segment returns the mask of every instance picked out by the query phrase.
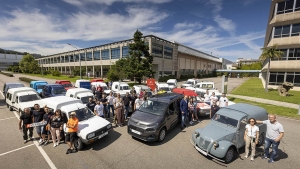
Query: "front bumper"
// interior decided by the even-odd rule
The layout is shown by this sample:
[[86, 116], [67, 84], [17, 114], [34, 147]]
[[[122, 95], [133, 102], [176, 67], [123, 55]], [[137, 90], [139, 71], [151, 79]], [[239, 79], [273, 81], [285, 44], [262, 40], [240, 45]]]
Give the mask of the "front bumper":
[[209, 116], [210, 114], [210, 109], [197, 109], [197, 114], [200, 116]]
[[[83, 143], [87, 145], [90, 144], [91, 144], [104, 137], [110, 133], [113, 129], [112, 127], [109, 129], [107, 129], [106, 130], [103, 128], [96, 131], [94, 132], [96, 133], [94, 137], [90, 139], [85, 138], [81, 138]], [[106, 128], [106, 126], [104, 127]]]
[[129, 134], [134, 137], [144, 141], [151, 142], [156, 141], [158, 139], [159, 131], [159, 130], [150, 131], [146, 131], [146, 129], [141, 128], [137, 126], [132, 125], [128, 125], [127, 131], [128, 133]]

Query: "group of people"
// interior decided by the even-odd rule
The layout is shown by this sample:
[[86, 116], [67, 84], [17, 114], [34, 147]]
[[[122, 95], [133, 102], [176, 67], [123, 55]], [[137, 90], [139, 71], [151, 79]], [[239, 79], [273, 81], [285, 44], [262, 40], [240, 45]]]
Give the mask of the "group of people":
[[[22, 133], [23, 130], [23, 139], [25, 144], [29, 140], [33, 140], [33, 132], [34, 128], [30, 125], [34, 123], [39, 124], [35, 129], [39, 137], [39, 145], [45, 145], [49, 144], [51, 135], [52, 137], [53, 147], [57, 147], [60, 143], [61, 139], [66, 141], [69, 147], [66, 154], [78, 152], [74, 144], [75, 139], [78, 128], [78, 120], [76, 117], [76, 112], [71, 112], [69, 120], [64, 113], [62, 113], [60, 109], [55, 110], [55, 112], [51, 112], [50, 108], [46, 106], [40, 108], [39, 104], [34, 104], [34, 109], [32, 112], [29, 107], [24, 109], [24, 113], [20, 117], [19, 125], [19, 129]], [[67, 131], [65, 139], [64, 137], [64, 132], [63, 127], [66, 123]], [[29, 138], [28, 135], [28, 130], [29, 132]]]

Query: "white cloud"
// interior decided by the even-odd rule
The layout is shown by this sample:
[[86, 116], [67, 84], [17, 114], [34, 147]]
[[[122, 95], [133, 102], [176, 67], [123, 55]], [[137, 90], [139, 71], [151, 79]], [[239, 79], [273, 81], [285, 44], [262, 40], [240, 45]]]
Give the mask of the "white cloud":
[[183, 22], [185, 23], [179, 23], [175, 24], [174, 28], [177, 29], [182, 29], [193, 28], [197, 29], [202, 28], [202, 24], [198, 23], [199, 22], [191, 23]]
[[154, 3], [158, 4], [165, 3], [172, 1], [173, 0], [62, 0], [65, 2], [76, 6], [80, 6], [91, 3], [95, 3], [102, 4], [111, 5], [116, 2], [133, 3], [143, 3], [147, 2]]
[[214, 21], [217, 22], [220, 27], [226, 31], [228, 31], [230, 33], [234, 33], [236, 28], [235, 23], [231, 20], [224, 18], [219, 15], [217, 15], [214, 17]]

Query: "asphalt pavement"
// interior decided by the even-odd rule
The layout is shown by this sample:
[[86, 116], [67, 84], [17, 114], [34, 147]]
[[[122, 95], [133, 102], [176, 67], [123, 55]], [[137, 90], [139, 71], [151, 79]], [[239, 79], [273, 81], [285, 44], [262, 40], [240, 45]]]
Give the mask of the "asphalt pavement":
[[[121, 127], [115, 127], [110, 134], [93, 144], [86, 146], [83, 150], [76, 153], [66, 155], [67, 145], [62, 143], [54, 149], [52, 143], [45, 146], [39, 146], [34, 142], [23, 143], [22, 134], [18, 129], [18, 117], [16, 113], [9, 111], [6, 105], [2, 94], [0, 94], [0, 134], [1, 138], [0, 151], [0, 168], [70, 168], [87, 169], [92, 168], [135, 169], [162, 168], [166, 169], [177, 168], [186, 168], [190, 169], [203, 168], [230, 168], [234, 169], [247, 168], [279, 168], [283, 169], [292, 168], [299, 168], [299, 164], [300, 148], [299, 143], [300, 137], [299, 133], [300, 129], [299, 125], [300, 121], [278, 117], [278, 121], [284, 126], [285, 135], [279, 147], [279, 157], [276, 162], [272, 164], [268, 164], [267, 160], [263, 160], [260, 158], [263, 148], [258, 146], [255, 160], [252, 163], [249, 159], [243, 159], [244, 155], [244, 148], [240, 149], [241, 157], [229, 164], [225, 164], [204, 156], [196, 151], [189, 141], [195, 129], [204, 127], [211, 121], [205, 117], [200, 123], [195, 123], [182, 131], [179, 125], [168, 133], [165, 139], [162, 143], [155, 142], [151, 143], [147, 143], [133, 138], [127, 134], [127, 126]], [[0, 89], [2, 89], [4, 83], [18, 81], [18, 77], [8, 77], [0, 74]], [[221, 78], [215, 78], [216, 87], [221, 82]], [[235, 81], [235, 86], [239, 86], [242, 82]], [[34, 129], [34, 137], [38, 138]], [[29, 84], [23, 83], [27, 86]]]

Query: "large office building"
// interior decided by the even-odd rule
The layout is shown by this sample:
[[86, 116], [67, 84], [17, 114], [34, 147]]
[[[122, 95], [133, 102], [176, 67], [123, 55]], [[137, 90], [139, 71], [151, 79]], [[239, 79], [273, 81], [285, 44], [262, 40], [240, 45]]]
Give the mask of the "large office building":
[[[220, 69], [222, 65], [221, 59], [191, 48], [180, 44], [176, 42], [172, 42], [152, 35], [142, 37], [147, 45], [148, 43], [150, 54], [154, 57], [153, 64], [153, 70], [156, 72], [155, 77], [157, 79], [162, 76], [173, 75], [179, 78], [180, 75], [193, 74], [196, 76], [198, 74], [207, 74], [216, 69]], [[71, 74], [73, 69], [80, 66], [85, 67], [92, 77], [105, 77], [111, 66], [118, 60], [124, 57], [128, 57], [129, 44], [134, 42], [132, 38], [128, 40], [120, 41], [82, 49], [61, 53], [51, 55], [40, 58], [37, 58], [38, 62], [45, 69], [54, 69], [59, 71], [63, 74]]]
[[18, 64], [23, 57], [23, 55], [14, 54], [10, 54], [0, 53], [0, 70], [5, 70], [9, 67], [8, 66], [18, 65]]
[[[300, 0], [272, 0], [271, 5], [266, 34], [265, 40], [264, 47], [268, 47], [278, 45], [278, 49], [284, 53], [280, 59], [275, 59], [270, 61], [270, 68], [269, 85], [274, 87], [280, 85], [284, 82], [290, 82], [294, 84], [297, 88], [300, 87]], [[263, 71], [263, 80], [267, 79], [266, 78], [266, 71], [268, 67], [268, 63], [269, 62], [265, 61], [262, 71]]]

